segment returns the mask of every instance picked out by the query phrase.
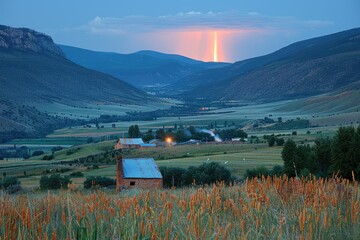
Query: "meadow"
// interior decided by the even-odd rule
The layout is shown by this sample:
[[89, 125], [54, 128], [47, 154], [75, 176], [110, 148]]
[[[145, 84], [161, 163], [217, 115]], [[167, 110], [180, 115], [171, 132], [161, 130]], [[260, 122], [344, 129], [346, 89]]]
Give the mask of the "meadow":
[[[211, 144], [189, 145], [140, 149], [123, 150], [123, 158], [154, 158], [159, 166], [188, 168], [190, 166], [198, 166], [205, 162], [217, 162], [223, 165], [230, 170], [233, 175], [238, 178], [243, 178], [247, 169], [252, 169], [260, 166], [264, 166], [270, 169], [274, 166], [283, 164], [281, 157], [281, 147], [275, 147], [269, 148], [266, 143], [252, 144]], [[115, 141], [103, 141], [105, 142], [94, 143], [76, 146], [58, 151], [54, 152], [54, 159], [50, 161], [41, 160], [44, 155], [33, 157], [29, 160], [21, 161], [0, 161], [0, 177], [5, 171], [8, 176], [15, 176], [20, 177], [21, 184], [24, 189], [33, 189], [38, 187], [40, 178], [46, 170], [54, 172], [57, 170], [60, 173], [61, 169], [66, 169], [71, 170], [60, 174], [67, 175], [73, 172], [80, 171], [84, 173], [84, 177], [91, 176], [103, 176], [113, 178], [115, 177], [115, 163], [113, 159], [108, 163], [88, 163], [88, 165], [97, 164], [100, 168], [94, 169], [76, 165], [70, 166], [62, 163], [75, 160], [81, 157], [104, 153], [113, 149]], [[73, 182], [81, 186], [85, 178], [72, 178]], [[68, 155], [69, 150], [73, 153]]]
[[298, 179], [283, 177], [269, 178], [248, 180], [239, 185], [229, 186], [220, 183], [205, 187], [195, 185], [190, 188], [154, 190], [128, 190], [120, 192], [95, 190], [83, 191], [73, 191], [72, 186], [67, 190], [50, 192], [22, 194], [9, 196], [0, 192], [0, 239], [360, 239], [360, 193], [358, 183], [338, 178], [324, 179]]

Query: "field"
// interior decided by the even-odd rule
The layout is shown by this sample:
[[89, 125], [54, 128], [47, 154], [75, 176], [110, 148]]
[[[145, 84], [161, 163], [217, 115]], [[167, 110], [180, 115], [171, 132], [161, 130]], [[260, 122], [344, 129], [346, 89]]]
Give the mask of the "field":
[[240, 185], [226, 186], [219, 184], [203, 188], [199, 186], [183, 189], [154, 190], [150, 191], [140, 190], [125, 191], [118, 193], [98, 190], [88, 191], [68, 191], [24, 194], [11, 196], [0, 193], [0, 239], [360, 239], [360, 193], [358, 183], [339, 179], [289, 179], [285, 177], [272, 179], [250, 180]]
[[[233, 175], [238, 178], [243, 178], [247, 169], [255, 168], [260, 166], [264, 166], [270, 169], [276, 165], [282, 165], [281, 152], [281, 147], [275, 147], [269, 148], [266, 143], [254, 144], [227, 144], [211, 144], [189, 145], [165, 147], [142, 149], [123, 150], [123, 158], [154, 158], [159, 166], [177, 167], [186, 168], [190, 166], [198, 166], [205, 162], [217, 162], [223, 165], [230, 170]], [[104, 141], [106, 142], [95, 143], [76, 146], [58, 151], [54, 154], [55, 158], [50, 161], [41, 160], [43, 156], [32, 157], [30, 160], [20, 161], [0, 161], [0, 177], [5, 171], [8, 176], [19, 176], [24, 189], [32, 189], [38, 187], [40, 178], [46, 170], [57, 171], [60, 173], [63, 168], [71, 170], [60, 174], [68, 175], [72, 172], [79, 171], [83, 172], [85, 176], [102, 176], [115, 178], [115, 163], [113, 158], [109, 163], [98, 163], [99, 169], [88, 168], [81, 166], [62, 164], [60, 162], [65, 163], [86, 156], [100, 154], [112, 149], [116, 141]], [[73, 181], [81, 186], [85, 178], [72, 178]], [[93, 164], [89, 162], [89, 167]], [[68, 154], [70, 149], [71, 154]], [[24, 174], [25, 170], [26, 176]]]

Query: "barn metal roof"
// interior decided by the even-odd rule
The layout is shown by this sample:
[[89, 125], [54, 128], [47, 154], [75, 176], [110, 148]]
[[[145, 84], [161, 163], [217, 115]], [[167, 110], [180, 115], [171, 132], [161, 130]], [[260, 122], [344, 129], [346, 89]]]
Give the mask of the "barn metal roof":
[[120, 138], [119, 141], [121, 144], [134, 145], [139, 145], [144, 144], [143, 140], [141, 139], [143, 138]]
[[122, 159], [123, 167], [124, 178], [158, 178], [162, 179], [162, 176], [158, 168], [158, 167], [153, 158], [135, 158], [131, 159]]

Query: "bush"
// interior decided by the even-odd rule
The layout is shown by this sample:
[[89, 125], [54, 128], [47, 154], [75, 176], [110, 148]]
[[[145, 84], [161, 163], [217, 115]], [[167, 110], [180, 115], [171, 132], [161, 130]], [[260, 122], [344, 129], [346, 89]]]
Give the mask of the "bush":
[[2, 182], [2, 186], [6, 191], [10, 186], [14, 185], [18, 185], [20, 184], [20, 180], [19, 182], [18, 178], [14, 177], [5, 177]]
[[58, 189], [62, 188], [67, 189], [68, 184], [71, 183], [69, 177], [62, 177], [58, 174], [53, 174], [49, 176], [51, 177], [46, 176], [42, 176], [40, 180], [40, 188], [41, 190], [52, 189]]
[[54, 159], [54, 155], [46, 155], [41, 159], [44, 160], [50, 160]]
[[38, 156], [44, 154], [44, 151], [38, 150], [39, 151], [34, 151], [32, 154], [32, 156]]
[[22, 188], [20, 184], [15, 184], [10, 186], [9, 186], [7, 190], [8, 195], [9, 194], [13, 194], [19, 192]]
[[186, 171], [185, 169], [173, 167], [173, 168], [164, 167], [160, 167], [160, 171], [163, 177], [163, 183], [164, 187], [170, 187], [174, 186], [177, 187], [181, 187], [182, 185], [182, 176]]
[[278, 177], [282, 176], [284, 169], [283, 167], [279, 165], [275, 165], [272, 170], [271, 175], [274, 176], [278, 176]]
[[275, 142], [276, 142], [276, 138], [274, 136], [270, 136], [267, 141], [268, 141], [268, 146], [270, 147], [274, 146]]
[[285, 142], [286, 141], [282, 138], [276, 138], [276, 145], [279, 146], [283, 146]]
[[183, 186], [187, 186], [191, 185], [194, 181], [198, 184], [208, 184], [215, 183], [220, 181], [224, 181], [229, 184], [232, 179], [231, 176], [231, 172], [223, 166], [222, 167], [219, 163], [211, 162], [209, 163], [204, 163], [198, 167], [189, 167], [187, 171], [182, 175], [182, 184]]
[[116, 185], [116, 180], [107, 177], [95, 176], [97, 177], [91, 176], [90, 177], [86, 177], [88, 178], [84, 181], [84, 188], [87, 189], [88, 189], [95, 186], [106, 187], [112, 186]]
[[69, 175], [71, 177], [82, 177], [85, 175], [81, 172], [77, 171], [78, 172], [74, 172]]
[[262, 166], [258, 167], [254, 169], [247, 169], [245, 174], [245, 178], [247, 178], [251, 179], [255, 177], [261, 178], [263, 176], [267, 176], [271, 175], [271, 173], [266, 167]]

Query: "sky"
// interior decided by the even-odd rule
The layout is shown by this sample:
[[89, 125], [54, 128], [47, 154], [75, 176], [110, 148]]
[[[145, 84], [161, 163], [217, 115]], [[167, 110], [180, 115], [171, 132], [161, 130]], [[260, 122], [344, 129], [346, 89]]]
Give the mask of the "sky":
[[204, 61], [222, 61], [233, 62], [270, 53], [297, 41], [303, 40], [354, 28], [360, 26], [360, 0], [303, 0], [299, 1], [285, 0], [137, 0], [106, 0], [102, 1], [88, 0], [0, 0], [0, 24], [16, 27], [26, 27], [50, 35], [56, 43], [98, 51], [125, 53], [131, 53], [142, 50], [152, 50], [161, 52], [178, 54]]

